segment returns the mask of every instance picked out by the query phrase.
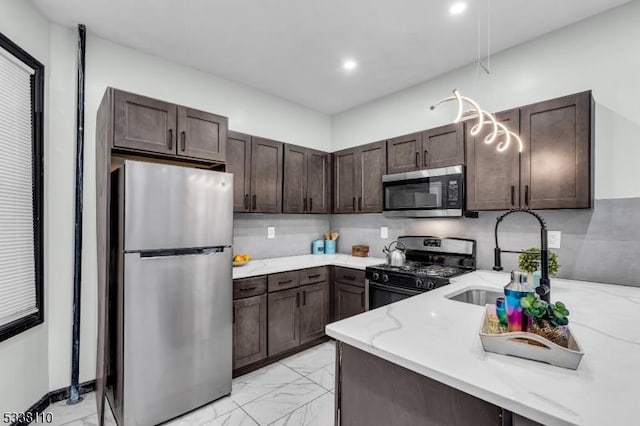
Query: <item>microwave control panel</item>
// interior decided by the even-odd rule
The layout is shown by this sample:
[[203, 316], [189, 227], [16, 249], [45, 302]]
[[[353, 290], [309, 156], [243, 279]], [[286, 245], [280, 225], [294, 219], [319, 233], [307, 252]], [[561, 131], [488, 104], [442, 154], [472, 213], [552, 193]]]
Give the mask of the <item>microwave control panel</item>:
[[462, 187], [463, 189], [462, 180], [462, 176], [450, 176], [447, 182], [447, 196], [446, 203], [447, 209], [461, 209], [462, 207], [463, 198]]

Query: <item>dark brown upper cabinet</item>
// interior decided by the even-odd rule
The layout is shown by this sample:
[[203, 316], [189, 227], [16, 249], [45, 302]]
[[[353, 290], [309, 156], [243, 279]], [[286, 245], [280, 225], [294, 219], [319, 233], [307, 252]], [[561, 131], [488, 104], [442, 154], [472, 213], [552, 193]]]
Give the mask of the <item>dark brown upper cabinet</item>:
[[329, 154], [322, 152], [285, 143], [284, 152], [283, 213], [329, 213]]
[[415, 171], [421, 169], [422, 165], [421, 157], [422, 147], [422, 133], [415, 133], [406, 135], [387, 140], [387, 173], [391, 174]]
[[250, 198], [251, 170], [251, 136], [240, 132], [229, 131], [227, 138], [227, 154], [226, 171], [233, 174], [234, 180], [234, 212], [251, 212]]
[[196, 110], [155, 99], [111, 88], [107, 88], [114, 95], [109, 98], [113, 101], [112, 109], [113, 113], [110, 117], [113, 131], [113, 149], [141, 154], [148, 153], [167, 158], [221, 163], [225, 161], [227, 130], [227, 117]]
[[220, 162], [224, 162], [226, 158], [227, 118], [222, 116], [185, 107], [179, 106], [177, 110], [178, 118], [178, 155], [198, 159], [203, 159]]
[[234, 174], [234, 212], [245, 212], [278, 213], [282, 211], [283, 154], [283, 143], [237, 132], [229, 131], [228, 142], [229, 146], [227, 157], [227, 171]]
[[[506, 210], [520, 207], [520, 159], [517, 147], [513, 143], [508, 150], [501, 152], [496, 151], [497, 140], [491, 144], [485, 144], [484, 140], [490, 131], [490, 126], [484, 126], [480, 133], [474, 136], [469, 132], [476, 121], [472, 120], [466, 124], [466, 148], [467, 159], [466, 178], [467, 210], [477, 211], [486, 210]], [[497, 120], [510, 130], [516, 133], [520, 132], [519, 109], [514, 109], [495, 114]]]
[[282, 211], [283, 156], [283, 143], [264, 138], [252, 136], [251, 181], [251, 208], [253, 212], [272, 213], [278, 213]]
[[421, 168], [428, 169], [438, 168], [465, 164], [464, 124], [461, 122], [427, 130], [422, 133], [422, 151], [421, 156], [422, 164]]
[[369, 144], [359, 147], [358, 182], [359, 197], [358, 202], [358, 212], [362, 213], [381, 212], [383, 207], [382, 186], [382, 177], [386, 172], [386, 141], [382, 141]]
[[593, 142], [593, 102], [590, 91], [534, 104], [496, 114], [497, 118], [511, 130], [520, 134], [524, 147], [523, 152], [519, 154], [517, 143], [512, 143], [505, 152], [496, 151], [497, 140], [492, 146], [482, 143], [488, 128], [475, 137], [469, 134], [473, 119], [467, 126], [467, 210], [506, 210], [516, 208], [543, 209], [567, 209], [590, 208], [592, 204]]
[[584, 92], [526, 106], [520, 109], [521, 133], [525, 146], [521, 159], [521, 176], [520, 194], [522, 207], [534, 209], [567, 209], [590, 208], [592, 204], [592, 160], [593, 134], [592, 125], [593, 103], [591, 92]]
[[387, 141], [387, 173], [391, 174], [465, 164], [465, 148], [464, 143], [465, 139], [463, 123], [457, 123], [394, 138]]
[[382, 212], [382, 177], [386, 172], [386, 141], [381, 141], [333, 153], [334, 161], [334, 179], [333, 192], [335, 213], [359, 213]]
[[331, 173], [331, 163], [330, 154], [324, 152], [308, 149], [307, 152], [307, 196], [308, 200], [307, 213], [330, 213], [331, 195], [331, 187], [330, 183]]
[[336, 152], [333, 155], [333, 171], [334, 175], [333, 184], [334, 213], [353, 213], [357, 212], [357, 199], [359, 190], [357, 184], [358, 148], [353, 148]]
[[112, 98], [114, 103], [113, 136], [113, 144], [114, 148], [120, 148], [164, 154], [176, 154], [176, 138], [177, 106], [170, 103], [110, 88], [115, 93]]

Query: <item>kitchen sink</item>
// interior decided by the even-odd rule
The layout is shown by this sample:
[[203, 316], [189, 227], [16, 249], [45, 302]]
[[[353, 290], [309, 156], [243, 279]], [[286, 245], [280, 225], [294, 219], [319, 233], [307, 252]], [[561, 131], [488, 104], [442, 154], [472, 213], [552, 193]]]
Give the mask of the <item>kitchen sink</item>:
[[458, 293], [449, 294], [444, 297], [455, 301], [483, 306], [487, 304], [495, 304], [497, 298], [503, 296], [503, 293], [496, 291], [480, 288], [470, 288]]

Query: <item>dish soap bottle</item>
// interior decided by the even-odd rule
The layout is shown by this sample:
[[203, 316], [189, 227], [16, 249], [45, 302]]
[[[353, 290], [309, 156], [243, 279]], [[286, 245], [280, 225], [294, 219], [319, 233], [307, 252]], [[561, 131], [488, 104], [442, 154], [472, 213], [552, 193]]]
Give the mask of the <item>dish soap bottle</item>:
[[505, 286], [504, 290], [507, 315], [508, 329], [509, 332], [523, 331], [527, 331], [528, 322], [525, 314], [520, 304], [520, 299], [527, 296], [529, 293], [533, 293], [534, 289], [527, 283], [527, 274], [517, 270], [511, 272], [511, 282]]

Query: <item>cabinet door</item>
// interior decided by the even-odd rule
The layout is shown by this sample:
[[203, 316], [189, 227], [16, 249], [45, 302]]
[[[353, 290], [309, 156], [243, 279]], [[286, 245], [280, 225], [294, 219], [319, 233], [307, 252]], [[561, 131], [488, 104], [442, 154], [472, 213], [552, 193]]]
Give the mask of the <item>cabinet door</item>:
[[301, 295], [300, 324], [300, 343], [302, 344], [325, 335], [325, 327], [328, 322], [329, 314], [329, 283], [326, 281], [319, 283], [305, 286], [300, 288]]
[[227, 127], [227, 118], [222, 116], [180, 106], [178, 109], [178, 127], [179, 137], [178, 156], [204, 160], [224, 162], [226, 157]]
[[414, 133], [394, 138], [387, 141], [387, 173], [390, 174], [406, 172], [418, 170], [422, 168], [422, 133]]
[[283, 193], [283, 213], [305, 213], [308, 207], [307, 194], [307, 149], [294, 145], [284, 144], [284, 170]]
[[592, 100], [590, 91], [539, 103], [521, 108], [521, 132], [525, 147], [522, 157], [521, 168], [521, 193], [522, 207], [534, 209], [579, 208], [590, 208], [592, 197], [591, 175], [592, 171], [592, 133], [591, 126]]
[[307, 152], [307, 196], [308, 200], [307, 213], [330, 213], [330, 154], [323, 152], [309, 149]]
[[114, 90], [114, 147], [165, 154], [176, 154], [176, 121], [177, 109], [176, 105], [158, 100], [126, 92]]
[[229, 131], [227, 139], [227, 152], [226, 171], [233, 174], [234, 178], [234, 200], [233, 204], [234, 212], [247, 212], [251, 210], [250, 195], [251, 154], [251, 136], [243, 133]]
[[386, 142], [382, 141], [359, 147], [359, 162], [357, 170], [359, 191], [358, 198], [358, 212], [366, 213], [375, 212], [382, 212], [383, 205], [382, 188], [382, 177], [386, 172]]
[[[483, 141], [491, 129], [488, 125], [476, 136], [471, 136], [470, 131], [476, 121], [472, 120], [465, 125], [466, 129], [467, 164], [466, 175], [467, 210], [475, 211], [490, 210], [507, 210], [520, 207], [519, 175], [520, 171], [518, 147], [513, 143], [506, 151], [498, 152], [495, 147], [502, 140], [501, 136], [488, 146]], [[520, 130], [519, 115], [519, 109], [514, 109], [496, 114], [496, 119], [503, 124], [510, 130], [518, 134]]]
[[354, 286], [338, 282], [335, 282], [335, 320], [337, 321], [361, 313], [365, 311], [365, 288]]
[[422, 168], [437, 168], [465, 164], [464, 139], [464, 123], [457, 123], [423, 131], [423, 137]]
[[337, 152], [333, 154], [334, 168], [333, 190], [334, 204], [334, 213], [355, 213], [357, 209], [358, 186], [357, 185], [358, 149], [354, 148]]
[[233, 368], [236, 369], [241, 367], [266, 358], [267, 354], [267, 295], [262, 295], [236, 300], [233, 302], [234, 306], [233, 327], [234, 332], [233, 351]]
[[251, 211], [265, 213], [278, 213], [282, 211], [282, 184], [283, 162], [283, 143], [267, 139], [252, 136], [251, 169]]
[[272, 356], [295, 347], [299, 345], [300, 339], [300, 296], [298, 288], [268, 294], [268, 355]]

